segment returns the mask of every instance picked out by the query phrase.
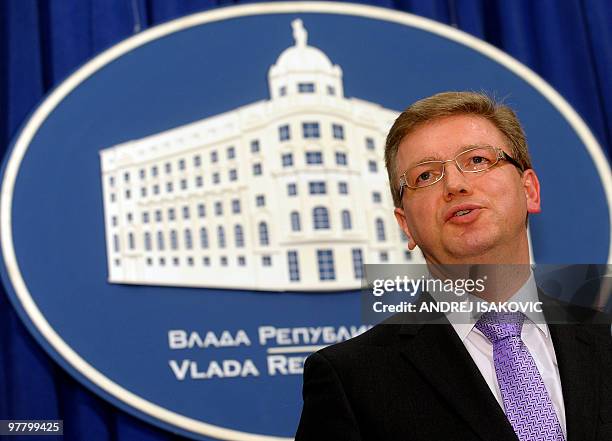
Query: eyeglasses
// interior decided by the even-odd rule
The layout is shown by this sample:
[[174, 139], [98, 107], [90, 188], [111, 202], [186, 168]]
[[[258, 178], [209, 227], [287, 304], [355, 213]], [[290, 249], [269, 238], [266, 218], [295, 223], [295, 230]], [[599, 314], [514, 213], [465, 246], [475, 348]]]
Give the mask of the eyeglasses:
[[522, 172], [523, 168], [519, 163], [500, 148], [489, 146], [483, 146], [481, 147], [472, 147], [458, 154], [455, 158], [442, 161], [435, 160], [422, 162], [417, 164], [404, 172], [400, 177], [399, 182], [400, 186], [399, 191], [400, 200], [402, 198], [405, 187], [416, 190], [422, 188], [430, 186], [440, 181], [444, 176], [446, 163], [453, 162], [462, 173], [477, 173], [485, 171], [493, 167], [501, 160], [509, 162], [516, 167]]

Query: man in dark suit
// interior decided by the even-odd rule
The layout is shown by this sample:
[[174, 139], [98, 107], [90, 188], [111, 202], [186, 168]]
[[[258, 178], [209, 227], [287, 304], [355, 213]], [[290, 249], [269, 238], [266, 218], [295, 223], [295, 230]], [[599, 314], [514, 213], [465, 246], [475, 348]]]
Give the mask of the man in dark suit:
[[[612, 341], [609, 324], [557, 324], [534, 313], [486, 313], [470, 322], [470, 317], [445, 317], [446, 324], [380, 324], [357, 338], [326, 348], [310, 356], [305, 365], [303, 394], [304, 406], [295, 441], [475, 440], [498, 441], [556, 440], [612, 441]], [[420, 100], [405, 110], [394, 123], [387, 138], [385, 156], [397, 221], [408, 237], [409, 250], [419, 246], [428, 264], [496, 264], [504, 282], [489, 287], [482, 296], [491, 303], [518, 299], [536, 301], [540, 296], [530, 271], [511, 270], [517, 264], [527, 269], [530, 261], [526, 224], [527, 214], [540, 212], [540, 186], [530, 161], [524, 133], [513, 111], [480, 93], [448, 92]], [[597, 315], [576, 307], [569, 307], [567, 316], [597, 319]]]

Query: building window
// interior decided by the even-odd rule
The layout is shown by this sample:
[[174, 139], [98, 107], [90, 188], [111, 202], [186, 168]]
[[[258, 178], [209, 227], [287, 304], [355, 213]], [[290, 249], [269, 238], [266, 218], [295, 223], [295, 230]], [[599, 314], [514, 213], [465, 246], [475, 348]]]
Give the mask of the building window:
[[315, 84], [313, 83], [298, 83], [298, 92], [301, 93], [314, 93], [315, 91]]
[[283, 125], [279, 127], [279, 139], [282, 143], [282, 141], [286, 141], [290, 139], [290, 129], [289, 125]]
[[303, 138], [308, 139], [319, 138], [320, 134], [319, 123], [315, 122], [304, 122], [302, 124]]
[[347, 164], [347, 157], [346, 153], [340, 152], [336, 152], [335, 156], [336, 160], [336, 164], [339, 165], [346, 166]]
[[133, 214], [130, 212], [128, 212], [126, 216], [126, 219], [128, 223], [131, 223], [133, 220]]
[[198, 204], [198, 216], [201, 218], [205, 217], [206, 213], [206, 209], [204, 204], [203, 203], [199, 203], [201, 204]]
[[169, 194], [170, 193], [173, 191], [173, 183], [171, 182], [167, 182], [166, 185], [166, 190]]
[[348, 194], [348, 184], [345, 182], [339, 182], [338, 185], [338, 193], [341, 194]]
[[288, 196], [296, 196], [297, 194], [297, 184], [295, 183], [291, 183], [287, 184], [287, 192]]
[[191, 230], [189, 229], [185, 229], [184, 232], [184, 236], [185, 248], [189, 250], [191, 250], [193, 247], [193, 243]]
[[254, 176], [258, 176], [262, 174], [262, 167], [261, 163], [260, 163], [253, 164], [253, 168], [252, 166]]
[[352, 225], [351, 216], [349, 210], [344, 210], [341, 212], [342, 222], [342, 227], [344, 230], [348, 230], [352, 229]]
[[257, 195], [256, 198], [256, 205], [257, 207], [261, 207], [265, 206], [265, 196], [263, 195]]
[[389, 257], [387, 252], [384, 251], [379, 253], [379, 258], [380, 262], [388, 262]]
[[260, 144], [259, 140], [252, 140], [250, 143], [250, 149], [252, 153], [258, 153], [260, 150]]
[[175, 230], [171, 230], [170, 233], [170, 245], [172, 250], [177, 250], [178, 248], [178, 238], [177, 231]]
[[322, 152], [316, 151], [309, 151], [311, 152], [306, 152], [305, 156], [306, 158], [306, 163], [311, 165], [316, 164], [323, 164], [323, 159]]
[[220, 176], [218, 172], [214, 172], [212, 176], [213, 184], [218, 184], [220, 181]]
[[152, 247], [151, 235], [150, 232], [145, 232], [144, 235], [144, 247], [146, 251], [151, 251]]
[[183, 219], [189, 219], [190, 217], [190, 210], [189, 206], [183, 206], [182, 211]]
[[380, 192], [374, 191], [376, 192], [372, 192], [372, 199], [373, 203], [379, 203], [382, 201], [382, 197]]
[[165, 264], [166, 262], [164, 257], [160, 257], [159, 260], [159, 265], [161, 266], [165, 266]]
[[169, 208], [168, 211], [168, 220], [172, 221], [175, 220], [175, 209], [173, 208]]
[[302, 230], [301, 229], [301, 225], [300, 216], [299, 212], [295, 211], [294, 211], [290, 213], [291, 230], [295, 232]]
[[241, 225], [238, 224], [234, 227], [235, 245], [238, 248], [244, 247], [244, 236], [243, 229]]
[[281, 96], [285, 96], [286, 94], [287, 89], [286, 86], [283, 86], [279, 88], [279, 95]]
[[216, 163], [218, 160], [218, 155], [217, 151], [211, 151], [210, 154], [210, 162], [212, 163]]
[[197, 167], [201, 166], [201, 156], [199, 155], [195, 155], [193, 158], [193, 163], [195, 167]]
[[320, 206], [313, 208], [313, 224], [315, 230], [320, 229], [330, 229], [328, 212], [327, 208]]
[[154, 195], [158, 195], [160, 192], [160, 188], [158, 184], [154, 184], [156, 185], [153, 185], [153, 193]]
[[131, 192], [128, 188], [126, 191], [125, 189], [125, 197], [126, 199], [130, 199], [131, 197]]
[[124, 180], [125, 182], [129, 182], [130, 180], [130, 174], [129, 172], [125, 172], [124, 175]]
[[377, 218], [375, 222], [376, 236], [378, 241], [385, 241], [386, 238], [385, 231], [384, 221], [380, 218]]
[[265, 255], [266, 256], [262, 256], [262, 265], [268, 267], [272, 265], [272, 261], [271, 256]]
[[157, 234], [157, 247], [158, 251], [163, 251], [165, 247], [164, 235], [162, 231], [158, 231]]
[[120, 259], [115, 259], [114, 262], [115, 266], [120, 266]]
[[143, 212], [142, 215], [142, 219], [143, 223], [149, 223], [149, 212]]
[[221, 248], [225, 248], [226, 244], [225, 236], [225, 232], [223, 226], [218, 226], [217, 229], [217, 233], [218, 247]]
[[178, 161], [178, 166], [179, 170], [185, 170], [185, 161], [186, 160], [182, 159]]
[[375, 161], [370, 160], [369, 162], [368, 160], [368, 167], [369, 171], [374, 173], [377, 172], [378, 169], [377, 164]]
[[162, 214], [161, 210], [156, 210], [155, 213], [155, 218], [156, 222], [161, 222], [162, 220]]
[[325, 250], [317, 250], [317, 257], [319, 276], [319, 280], [323, 281], [330, 280], [335, 280], [335, 273], [333, 255], [333, 251], [329, 249]]
[[200, 230], [200, 247], [203, 249], [207, 249], [209, 246], [208, 235], [207, 230], [205, 227], [201, 227]]
[[375, 148], [375, 143], [373, 138], [369, 137], [368, 136], [365, 140], [366, 148], [369, 150], [374, 150]]
[[293, 166], [293, 156], [291, 153], [287, 153], [282, 155], [282, 166], [285, 167]]
[[143, 198], [147, 196], [147, 188], [145, 187], [141, 187], [141, 197], [143, 197]]
[[151, 173], [154, 177], [158, 176], [158, 168], [157, 166], [153, 166], [151, 169]]
[[194, 264], [194, 258], [192, 257], [188, 257], [187, 259], [187, 263], [189, 266], [193, 266]]
[[353, 270], [354, 272], [355, 279], [359, 279], [363, 278], [363, 259], [362, 250], [360, 249], [352, 249]]
[[204, 266], [210, 266], [210, 258], [208, 257], [203, 257], [202, 262]]
[[241, 210], [240, 200], [238, 199], [233, 199], [231, 203], [232, 207], [232, 213], [237, 214], [239, 214]]
[[344, 128], [342, 125], [338, 124], [332, 124], [332, 130], [333, 138], [343, 140], [344, 138]]
[[289, 281], [300, 281], [300, 275], [298, 257], [297, 251], [291, 250], [287, 252], [287, 256], [289, 276]]
[[329, 84], [326, 89], [327, 89], [327, 94], [331, 96], [334, 96], [336, 94], [335, 89], [333, 86], [329, 86]]
[[233, 147], [228, 147], [227, 150], [227, 159], [234, 159], [235, 157], [235, 148]]
[[312, 181], [314, 182], [309, 182], [309, 192], [311, 195], [322, 194], [326, 194], [326, 183], [323, 181]]
[[113, 176], [110, 176], [109, 179], [109, 184], [112, 188], [114, 186], [115, 182], [115, 180]]
[[180, 262], [178, 257], [173, 257], [172, 261], [174, 266], [179, 266], [179, 264]]
[[405, 250], [404, 253], [404, 258], [407, 262], [408, 261], [412, 260], [412, 254], [409, 250]]
[[222, 202], [218, 201], [216, 203], [215, 201], [214, 207], [215, 215], [220, 216], [223, 214], [223, 209]]
[[229, 180], [232, 181], [236, 181], [237, 179], [237, 170], [235, 169], [230, 169], [229, 172]]
[[196, 176], [195, 181], [196, 187], [202, 187], [203, 185], [203, 180], [202, 176]]
[[112, 226], [117, 226], [117, 216], [112, 216], [111, 218], [111, 222]]
[[246, 258], [243, 256], [238, 256], [237, 261], [238, 265], [241, 266], [245, 266], [246, 264]]
[[120, 250], [120, 242], [119, 237], [118, 235], [114, 235], [113, 238], [113, 246], [114, 252], [118, 253]]
[[186, 190], [187, 188], [187, 180], [185, 179], [181, 179], [180, 182], [180, 187], [182, 190]]
[[153, 262], [153, 259], [151, 258], [147, 258], [146, 261], [147, 266], [152, 266]]
[[166, 174], [170, 174], [172, 169], [171, 164], [172, 163], [166, 163], [165, 166], [165, 170]]
[[259, 238], [259, 243], [262, 247], [263, 246], [269, 245], [269, 237], [267, 224], [264, 222], [260, 222], [258, 226]]

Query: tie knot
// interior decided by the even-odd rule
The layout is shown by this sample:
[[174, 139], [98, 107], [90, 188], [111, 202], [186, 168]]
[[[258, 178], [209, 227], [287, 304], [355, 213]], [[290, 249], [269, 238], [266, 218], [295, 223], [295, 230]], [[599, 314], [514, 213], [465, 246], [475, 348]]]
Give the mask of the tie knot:
[[493, 343], [514, 336], [520, 336], [525, 316], [519, 312], [487, 312], [482, 315], [475, 326], [479, 330]]

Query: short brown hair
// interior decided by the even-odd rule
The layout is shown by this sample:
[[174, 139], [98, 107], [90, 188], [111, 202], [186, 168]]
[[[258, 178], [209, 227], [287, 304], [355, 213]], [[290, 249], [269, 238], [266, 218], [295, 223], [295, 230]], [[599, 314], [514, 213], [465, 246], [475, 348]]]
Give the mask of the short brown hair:
[[389, 178], [389, 183], [395, 207], [401, 207], [398, 184], [397, 155], [399, 145], [404, 137], [417, 127], [429, 121], [440, 118], [463, 114], [470, 114], [480, 116], [486, 119], [496, 126], [509, 142], [512, 157], [521, 165], [523, 170], [532, 168], [525, 135], [521, 125], [514, 111], [509, 107], [496, 101], [485, 93], [475, 92], [444, 92], [417, 101], [404, 110], [395, 121], [387, 136], [385, 150], [385, 162]]

